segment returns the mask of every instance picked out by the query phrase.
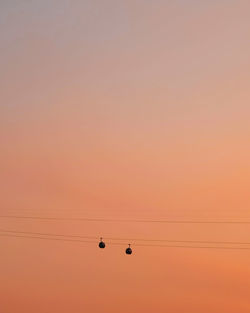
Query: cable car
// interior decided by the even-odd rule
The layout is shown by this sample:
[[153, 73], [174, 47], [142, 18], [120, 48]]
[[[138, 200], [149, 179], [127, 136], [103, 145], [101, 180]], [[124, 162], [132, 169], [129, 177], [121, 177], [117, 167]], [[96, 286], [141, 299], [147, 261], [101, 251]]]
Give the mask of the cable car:
[[100, 238], [99, 247], [99, 248], [104, 249], [105, 248], [105, 244], [102, 239], [103, 238]]
[[126, 250], [126, 252], [125, 250], [126, 254], [131, 255], [132, 253], [132, 249], [130, 247], [130, 243], [129, 246]]

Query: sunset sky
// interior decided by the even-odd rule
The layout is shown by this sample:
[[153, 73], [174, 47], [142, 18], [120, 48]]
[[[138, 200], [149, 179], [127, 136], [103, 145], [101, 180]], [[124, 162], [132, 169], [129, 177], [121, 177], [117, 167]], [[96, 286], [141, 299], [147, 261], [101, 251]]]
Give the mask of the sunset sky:
[[250, 221], [250, 2], [246, 0], [81, 0], [0, 0], [0, 215], [44, 217], [116, 219], [121, 222], [89, 222], [73, 220], [39, 220], [0, 218], [0, 313], [246, 313], [250, 313], [250, 250], [189, 249], [185, 248], [141, 247], [132, 244], [133, 254], [127, 257], [124, 252], [129, 242], [124, 241], [124, 246], [109, 245], [101, 251], [96, 244], [66, 242], [2, 236], [2, 230], [104, 237], [185, 240], [250, 242], [250, 224], [178, 224], [122, 222], [124, 220], [155, 220]]

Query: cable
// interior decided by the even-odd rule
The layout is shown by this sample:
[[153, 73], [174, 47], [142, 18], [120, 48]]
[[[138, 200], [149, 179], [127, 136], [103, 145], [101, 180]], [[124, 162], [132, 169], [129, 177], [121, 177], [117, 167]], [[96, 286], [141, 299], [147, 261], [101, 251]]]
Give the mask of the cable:
[[27, 216], [19, 216], [1, 215], [0, 218], [13, 219], [28, 219], [35, 220], [68, 221], [75, 221], [96, 222], [105, 222], [134, 223], [156, 223], [177, 224], [250, 224], [250, 221], [226, 221], [220, 220], [222, 221], [216, 220], [183, 220], [151, 220], [129, 219], [114, 219], [92, 218], [85, 218], [63, 217], [49, 217]]
[[[208, 249], [227, 250], [250, 250], [250, 248], [238, 247], [221, 247], [201, 246], [194, 246], [174, 245], [158, 245], [140, 244], [135, 244], [132, 246], [147, 247], [151, 247], [178, 248], [197, 249]], [[34, 236], [16, 235], [0, 234], [0, 236], [5, 237], [21, 238], [30, 239], [49, 240], [61, 241], [66, 242], [72, 242], [91, 243], [95, 243], [96, 245], [96, 242], [80, 240], [72, 239], [65, 239], [53, 238], [49, 238]], [[124, 245], [124, 243], [107, 243], [110, 245]]]
[[16, 231], [10, 230], [6, 230], [0, 229], [0, 232], [12, 233], [23, 234], [36, 235], [49, 236], [62, 237], [75, 238], [92, 239], [97, 240], [101, 238], [99, 237], [90, 236], [72, 235], [56, 234], [52, 233], [48, 233], [34, 232]]
[[67, 242], [74, 242], [91, 243], [95, 243], [97, 242], [84, 240], [70, 239], [66, 239], [54, 238], [50, 238], [35, 236], [18, 235], [0, 234], [0, 236], [5, 237], [23, 238], [35, 239], [48, 240], [62, 241]]
[[[211, 241], [189, 240], [180, 240], [158, 239], [154, 239], [132, 238], [124, 238], [110, 237], [106, 237], [104, 238], [108, 240], [119, 241], [127, 241], [131, 242], [135, 241], [142, 242], [159, 242], [180, 243], [188, 243], [209, 244], [221, 244], [246, 245], [250, 245], [250, 242], [246, 242], [224, 241]], [[17, 234], [22, 234], [48, 236], [62, 237], [71, 238], [77, 238], [88, 239], [99, 240], [100, 237], [94, 236], [71, 235], [50, 233], [34, 232], [19, 231], [11, 230], [0, 229], [0, 232], [12, 233]]]

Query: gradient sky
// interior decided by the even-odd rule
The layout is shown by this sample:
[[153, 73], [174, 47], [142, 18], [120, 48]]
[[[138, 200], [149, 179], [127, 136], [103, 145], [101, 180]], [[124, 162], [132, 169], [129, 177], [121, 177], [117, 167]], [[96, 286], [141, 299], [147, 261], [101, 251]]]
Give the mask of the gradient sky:
[[[143, 0], [70, 1], [0, 0], [0, 173], [0, 215], [20, 215], [132, 219], [230, 219], [245, 220], [250, 218], [250, 121], [250, 2], [242, 0]], [[1, 237], [0, 278], [0, 313], [128, 313], [212, 313], [250, 313], [250, 251], [205, 250], [146, 247], [136, 247], [131, 258], [124, 254], [125, 247], [113, 246], [101, 251], [96, 245]], [[202, 240], [217, 240], [250, 241], [249, 225], [179, 225], [120, 223], [97, 223], [11, 220], [0, 218], [0, 228], [4, 229], [99, 236], [131, 237]]]

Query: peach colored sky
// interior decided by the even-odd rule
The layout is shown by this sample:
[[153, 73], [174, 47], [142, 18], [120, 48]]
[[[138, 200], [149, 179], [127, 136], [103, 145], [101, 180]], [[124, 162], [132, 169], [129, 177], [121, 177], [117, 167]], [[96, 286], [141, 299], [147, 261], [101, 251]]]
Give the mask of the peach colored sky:
[[[79, 1], [11, 1], [3, 0], [0, 4], [0, 99], [0, 173], [0, 214], [19, 215], [132, 219], [250, 219], [250, 151], [249, 140], [250, 93], [249, 89], [250, 73], [250, 2], [241, 0], [139, 1], [135, 0]], [[94, 245], [89, 245], [0, 237], [1, 255], [0, 313], [100, 313], [169, 313], [249, 313], [250, 269], [250, 251], [197, 250], [138, 247], [130, 258], [124, 254], [125, 247], [113, 246], [101, 251]], [[203, 240], [250, 241], [249, 225], [173, 225], [29, 221], [0, 219], [0, 228], [27, 231], [49, 232], [97, 236], [134, 237]]]

